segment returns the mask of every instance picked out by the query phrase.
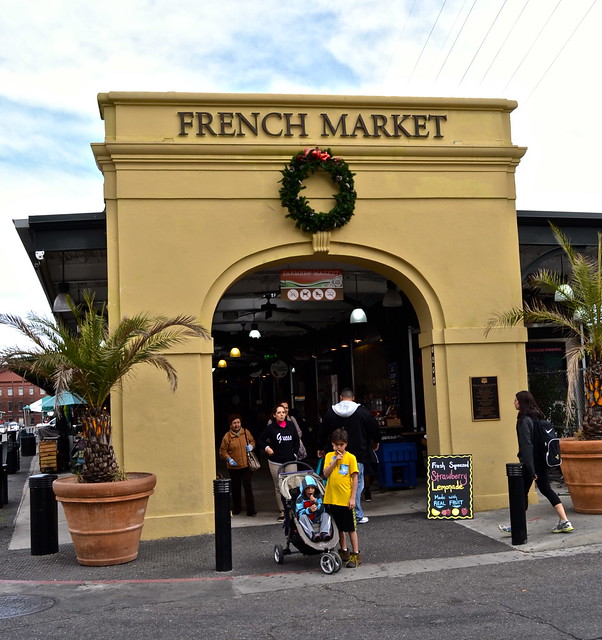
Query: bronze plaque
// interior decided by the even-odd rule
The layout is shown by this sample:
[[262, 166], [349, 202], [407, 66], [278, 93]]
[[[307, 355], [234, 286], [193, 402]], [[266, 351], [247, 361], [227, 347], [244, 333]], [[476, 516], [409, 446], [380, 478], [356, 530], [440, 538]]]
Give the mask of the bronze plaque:
[[471, 389], [472, 415], [472, 421], [500, 420], [499, 398], [497, 377], [470, 377]]

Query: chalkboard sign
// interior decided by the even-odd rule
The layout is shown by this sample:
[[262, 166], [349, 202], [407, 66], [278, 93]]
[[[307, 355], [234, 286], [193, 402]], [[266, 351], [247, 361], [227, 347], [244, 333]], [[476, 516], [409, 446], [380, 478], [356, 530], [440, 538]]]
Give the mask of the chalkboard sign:
[[500, 420], [500, 413], [497, 377], [474, 377], [470, 378], [471, 385], [472, 417], [472, 421]]
[[449, 455], [447, 456], [428, 456], [428, 468], [427, 483], [428, 487], [427, 504], [427, 518], [432, 519], [473, 519], [472, 488], [472, 455]]

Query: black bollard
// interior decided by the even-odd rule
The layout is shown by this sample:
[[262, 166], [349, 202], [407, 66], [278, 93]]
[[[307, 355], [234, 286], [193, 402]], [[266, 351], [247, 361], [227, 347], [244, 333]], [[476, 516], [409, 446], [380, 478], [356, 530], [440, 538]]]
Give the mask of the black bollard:
[[38, 474], [29, 477], [30, 501], [30, 527], [31, 555], [45, 555], [58, 553], [58, 511], [57, 502], [52, 487], [53, 481], [59, 477], [54, 474]]
[[216, 571], [232, 571], [232, 543], [231, 526], [230, 503], [230, 479], [219, 478], [213, 481], [214, 497], [215, 527]]
[[517, 463], [509, 463], [505, 465], [508, 479], [510, 518], [512, 541], [512, 545], [518, 545], [525, 544], [527, 540], [526, 509], [523, 476], [523, 468], [521, 464]]
[[5, 463], [3, 463], [0, 468], [1, 482], [1, 489], [0, 502], [4, 505], [8, 504], [8, 465]]

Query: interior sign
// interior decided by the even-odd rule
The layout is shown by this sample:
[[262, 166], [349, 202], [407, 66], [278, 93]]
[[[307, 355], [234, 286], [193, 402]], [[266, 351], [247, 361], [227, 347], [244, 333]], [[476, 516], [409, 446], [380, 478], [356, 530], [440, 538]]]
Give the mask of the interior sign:
[[281, 298], [291, 301], [305, 302], [310, 301], [327, 301], [342, 300], [344, 296], [343, 287], [343, 272], [339, 270], [282, 270], [280, 274], [280, 282]]

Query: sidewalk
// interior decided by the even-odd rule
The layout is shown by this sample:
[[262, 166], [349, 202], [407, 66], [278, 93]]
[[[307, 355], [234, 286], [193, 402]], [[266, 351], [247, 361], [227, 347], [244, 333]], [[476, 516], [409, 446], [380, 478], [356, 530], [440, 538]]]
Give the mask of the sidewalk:
[[[0, 580], [9, 581], [77, 582], [122, 580], [188, 580], [200, 578], [311, 571], [319, 571], [318, 557], [298, 554], [286, 556], [284, 564], [276, 565], [273, 558], [274, 545], [286, 543], [282, 525], [277, 523], [273, 487], [268, 472], [254, 474], [254, 491], [259, 514], [252, 519], [243, 515], [232, 518], [232, 572], [220, 573], [215, 571], [214, 535], [175, 538], [141, 542], [139, 558], [132, 563], [110, 567], [81, 567], [77, 563], [61, 509], [59, 504], [59, 553], [45, 556], [31, 556], [30, 549], [28, 477], [38, 471], [36, 457], [22, 459], [20, 472], [9, 476], [9, 504], [0, 511], [0, 546], [3, 558], [0, 568]], [[431, 521], [426, 518], [426, 491], [423, 485], [413, 490], [385, 491], [373, 490], [373, 501], [363, 504], [370, 523], [359, 525], [360, 544], [365, 565], [425, 559], [448, 558], [484, 554], [498, 554], [511, 551], [526, 553], [571, 549], [584, 546], [602, 544], [602, 516], [574, 513], [568, 493], [557, 487], [575, 530], [572, 534], [551, 534], [550, 530], [555, 523], [555, 514], [545, 499], [528, 508], [528, 544], [512, 547], [510, 537], [503, 537], [496, 526], [509, 521], [508, 509], [477, 513], [473, 520]]]

